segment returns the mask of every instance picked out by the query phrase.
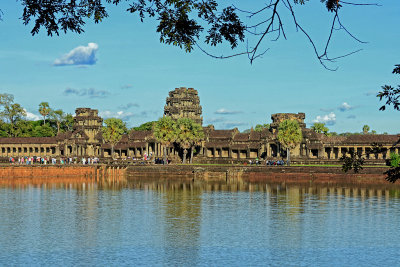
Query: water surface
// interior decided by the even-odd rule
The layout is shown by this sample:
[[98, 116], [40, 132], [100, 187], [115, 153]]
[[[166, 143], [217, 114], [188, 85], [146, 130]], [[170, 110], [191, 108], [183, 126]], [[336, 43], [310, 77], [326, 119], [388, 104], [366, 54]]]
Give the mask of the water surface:
[[9, 266], [22, 265], [111, 266], [130, 265], [163, 266], [348, 266], [398, 266], [400, 228], [399, 189], [391, 187], [361, 187], [270, 184], [170, 182], [146, 181], [55, 183], [32, 184], [28, 183], [0, 184], [0, 265]]

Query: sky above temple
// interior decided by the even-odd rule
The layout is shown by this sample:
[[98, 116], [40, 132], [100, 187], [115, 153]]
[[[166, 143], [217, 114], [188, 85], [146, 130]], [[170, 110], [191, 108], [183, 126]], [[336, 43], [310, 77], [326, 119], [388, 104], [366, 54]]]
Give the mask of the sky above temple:
[[[341, 31], [336, 31], [331, 46], [331, 56], [340, 56], [358, 49], [362, 51], [328, 65], [338, 71], [328, 71], [319, 64], [311, 45], [301, 33], [296, 32], [291, 20], [287, 19], [285, 24], [287, 40], [271, 41], [267, 39], [262, 48], [270, 50], [251, 64], [246, 56], [236, 57], [224, 60], [214, 59], [196, 49], [191, 53], [186, 53], [181, 49], [160, 43], [155, 21], [147, 18], [142, 24], [136, 16], [125, 12], [125, 6], [111, 7], [109, 11], [110, 17], [99, 24], [87, 23], [83, 34], [68, 33], [58, 36], [48, 37], [43, 29], [36, 37], [29, 34], [34, 24], [23, 25], [21, 3], [11, 0], [5, 0], [0, 5], [4, 17], [0, 24], [0, 92], [13, 94], [16, 102], [21, 104], [27, 111], [30, 119], [38, 119], [38, 104], [45, 100], [52, 107], [72, 114], [77, 107], [88, 107], [98, 109], [101, 116], [122, 118], [130, 127], [161, 118], [168, 92], [178, 87], [191, 87], [198, 90], [203, 111], [204, 125], [214, 124], [217, 129], [233, 128], [248, 129], [258, 124], [270, 123], [272, 113], [305, 112], [308, 128], [316, 121], [325, 122], [331, 131], [342, 132], [360, 132], [365, 124], [379, 133], [400, 133], [400, 113], [390, 108], [383, 112], [378, 110], [382, 103], [375, 96], [383, 84], [395, 86], [400, 83], [399, 75], [391, 74], [395, 64], [400, 64], [400, 32], [398, 25], [400, 10], [400, 1], [387, 0], [379, 1], [383, 6], [356, 6], [343, 8], [341, 20], [356, 37], [368, 43], [364, 44], [356, 42]], [[321, 50], [330, 30], [329, 26], [332, 18], [317, 1], [297, 8], [299, 19], [314, 39]], [[219, 55], [228, 55], [232, 53], [228, 46], [207, 50]], [[249, 8], [245, 2], [236, 1], [241, 8]], [[246, 47], [243, 43], [237, 52], [241, 52]]]

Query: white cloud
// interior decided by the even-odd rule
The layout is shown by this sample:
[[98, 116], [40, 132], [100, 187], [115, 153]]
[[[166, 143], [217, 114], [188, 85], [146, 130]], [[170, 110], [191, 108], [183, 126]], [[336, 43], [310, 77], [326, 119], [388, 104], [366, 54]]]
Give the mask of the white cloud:
[[339, 110], [343, 112], [346, 111], [351, 110], [355, 107], [349, 105], [347, 102], [343, 102], [341, 106], [338, 107]]
[[228, 110], [224, 108], [221, 108], [214, 112], [216, 114], [225, 115], [238, 114], [243, 112], [241, 111], [234, 111]]
[[26, 113], [26, 118], [27, 120], [36, 121], [41, 119], [42, 118], [37, 115], [33, 113], [29, 112], [25, 109], [24, 109]]
[[130, 120], [133, 116], [134, 118], [134, 114], [130, 112], [119, 111], [115, 112], [107, 110], [99, 112], [99, 116], [107, 119], [108, 118], [115, 118], [120, 119], [124, 121], [126, 121]]
[[54, 63], [55, 66], [76, 65], [93, 65], [95, 64], [97, 60], [95, 54], [98, 49], [98, 44], [94, 43], [90, 43], [86, 46], [79, 46], [75, 48], [68, 53], [64, 55], [60, 58], [55, 60]]
[[332, 112], [326, 115], [321, 116], [317, 116], [315, 120], [312, 121], [315, 123], [325, 123], [327, 125], [334, 125], [336, 122], [336, 115]]

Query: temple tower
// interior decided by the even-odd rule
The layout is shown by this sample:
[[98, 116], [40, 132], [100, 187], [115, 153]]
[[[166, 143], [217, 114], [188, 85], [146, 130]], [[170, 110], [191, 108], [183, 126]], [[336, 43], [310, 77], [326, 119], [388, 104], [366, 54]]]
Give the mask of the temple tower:
[[74, 122], [73, 131], [81, 130], [82, 131], [86, 134], [88, 138], [87, 142], [90, 143], [98, 142], [100, 141], [98, 135], [102, 130], [102, 126], [103, 122], [102, 118], [98, 116], [98, 110], [87, 108], [77, 108], [75, 112], [77, 114], [74, 118]]
[[304, 122], [305, 117], [305, 113], [275, 113], [277, 114], [272, 114], [271, 117], [272, 122], [270, 126], [272, 130], [273, 134], [278, 128], [280, 123], [284, 121], [285, 120], [294, 120], [298, 122], [301, 129], [306, 127], [306, 125]]
[[166, 104], [164, 108], [164, 116], [169, 116], [176, 120], [180, 118], [189, 118], [201, 125], [203, 121], [202, 114], [202, 108], [200, 104], [200, 101], [197, 90], [191, 88], [181, 87], [169, 92], [169, 96], [166, 99]]

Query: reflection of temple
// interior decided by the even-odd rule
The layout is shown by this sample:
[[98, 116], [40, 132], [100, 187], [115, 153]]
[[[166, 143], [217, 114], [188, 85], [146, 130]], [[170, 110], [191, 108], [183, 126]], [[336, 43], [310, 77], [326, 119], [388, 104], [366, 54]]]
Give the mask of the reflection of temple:
[[[271, 128], [258, 132], [252, 130], [248, 133], [240, 133], [237, 128], [226, 130], [216, 130], [213, 126], [203, 127], [205, 134], [205, 140], [196, 149], [194, 162], [232, 163], [246, 161], [250, 159], [260, 158], [277, 159], [285, 156], [285, 150], [281, 148], [277, 138], [277, 130], [280, 123], [287, 119], [297, 120], [302, 130], [303, 140], [296, 148], [291, 151], [292, 160], [300, 162], [321, 161], [336, 161], [343, 155], [351, 152], [367, 155], [367, 160], [377, 163], [383, 163], [389, 156], [390, 152], [399, 153], [400, 144], [393, 146], [400, 137], [395, 135], [382, 135], [370, 134], [328, 137], [323, 134], [319, 134], [310, 129], [306, 128], [304, 113], [278, 113], [271, 116], [272, 121]], [[73, 131], [67, 132], [54, 137], [0, 138], [0, 157], [35, 156], [78, 157], [84, 156], [111, 157], [111, 145], [104, 143], [101, 133], [102, 118], [98, 116], [98, 111], [87, 108], [77, 108], [75, 117]], [[163, 145], [155, 139], [151, 131], [133, 131], [123, 136], [121, 140], [115, 147], [116, 157], [122, 158], [133, 157], [138, 158], [151, 154], [162, 158]], [[192, 88], [177, 88], [169, 93], [164, 110], [164, 116], [171, 116], [174, 120], [184, 116], [190, 118], [202, 124], [202, 111], [197, 91]], [[178, 160], [182, 155], [178, 147], [173, 144], [167, 147], [168, 158]], [[371, 154], [372, 143], [380, 144], [384, 148], [382, 153]]]

